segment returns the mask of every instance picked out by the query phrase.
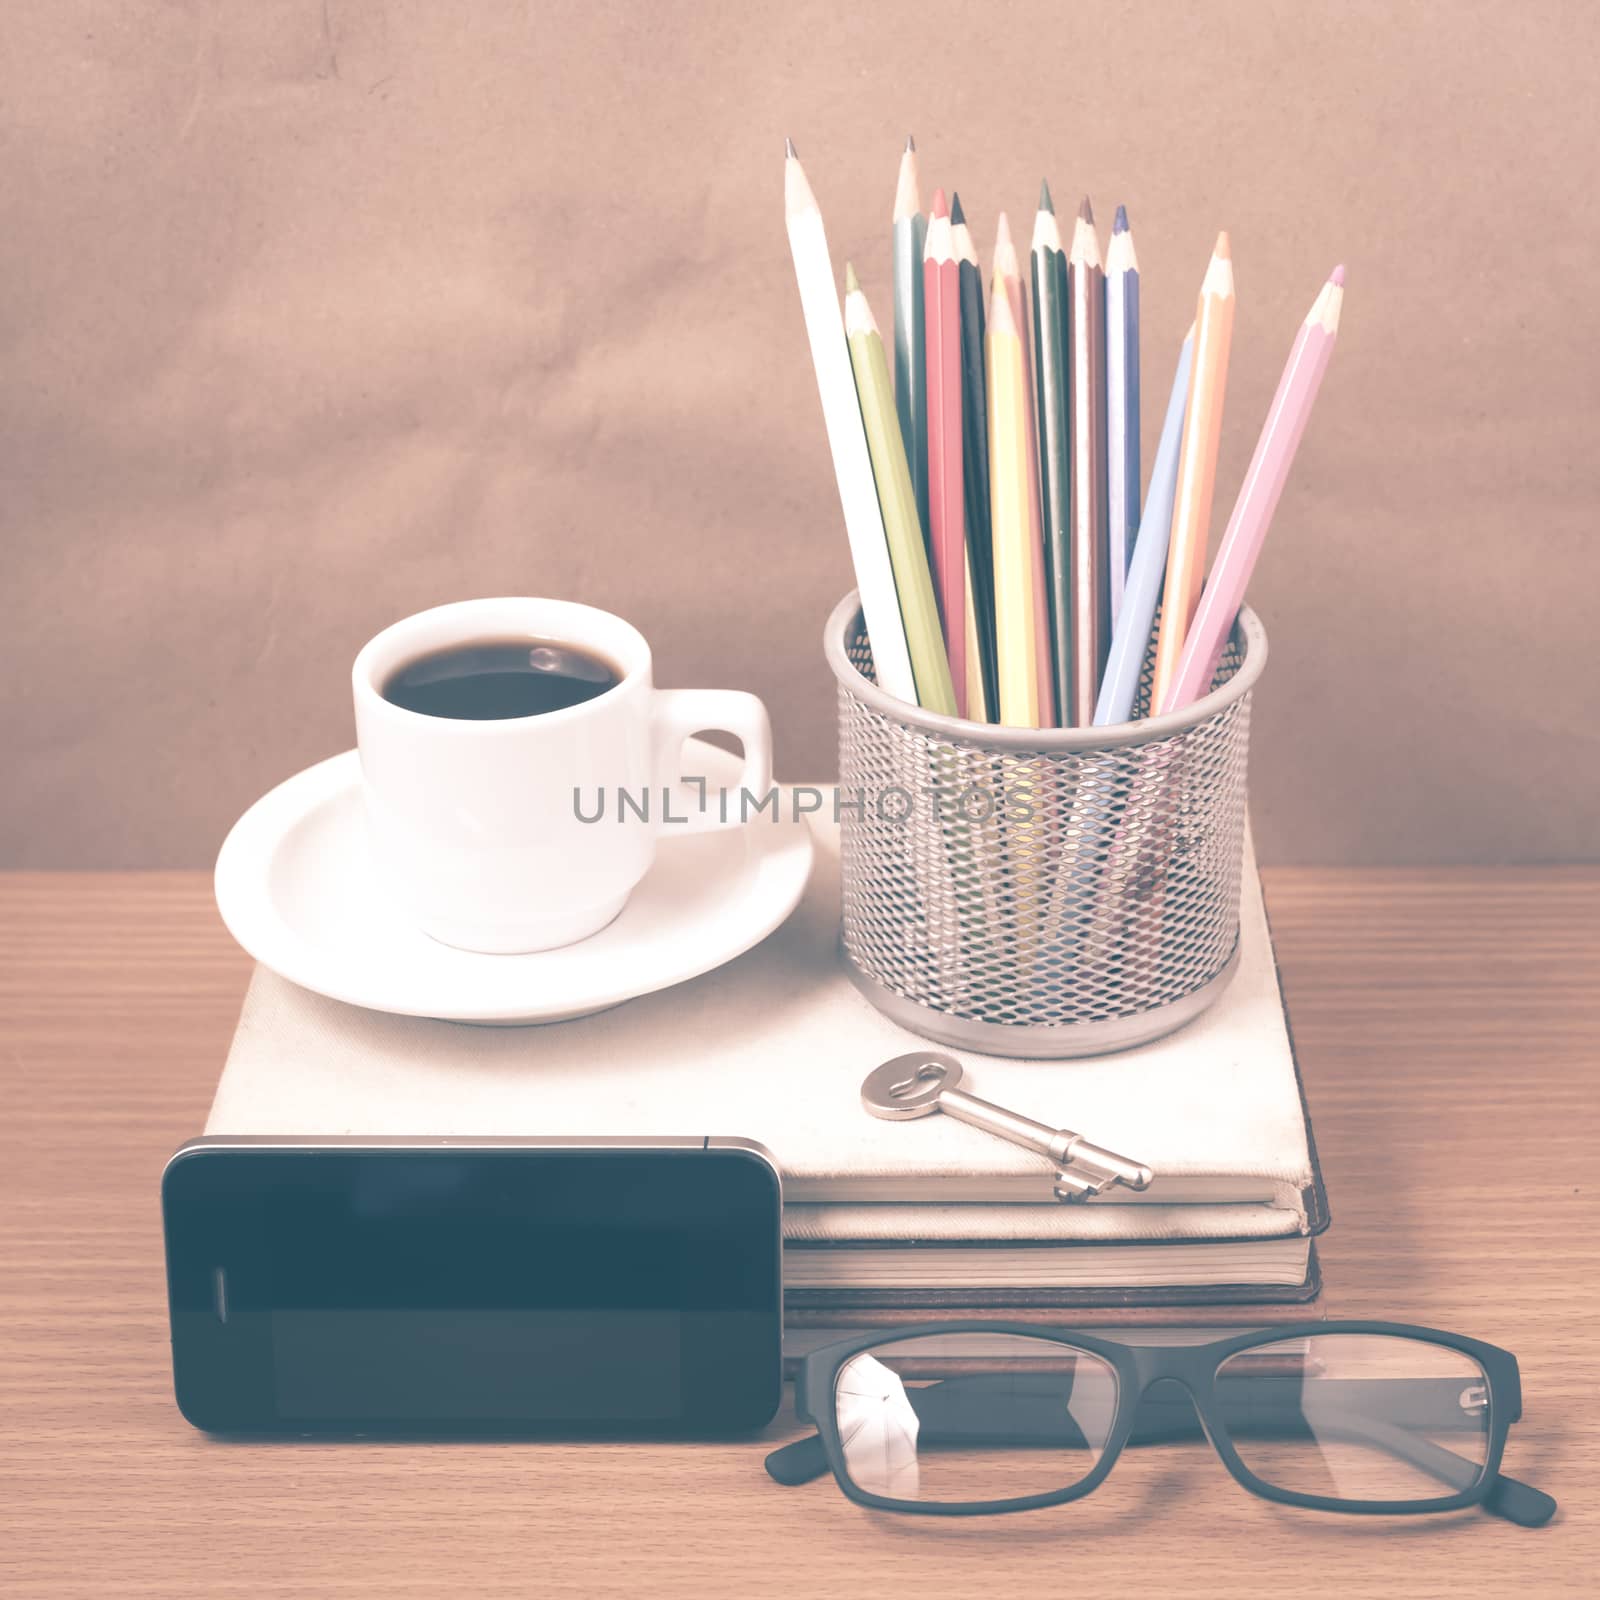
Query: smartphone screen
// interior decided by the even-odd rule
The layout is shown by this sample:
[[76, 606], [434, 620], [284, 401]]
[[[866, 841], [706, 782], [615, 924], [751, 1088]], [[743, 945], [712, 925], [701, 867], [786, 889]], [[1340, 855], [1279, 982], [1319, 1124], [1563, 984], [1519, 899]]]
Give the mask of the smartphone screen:
[[263, 1148], [191, 1146], [170, 1164], [163, 1186], [176, 1383], [180, 1408], [198, 1426], [221, 1431], [501, 1430], [583, 1428], [726, 1430], [763, 1424], [775, 1412], [780, 1390], [779, 1199], [776, 1175], [764, 1158], [740, 1149], [381, 1148]]

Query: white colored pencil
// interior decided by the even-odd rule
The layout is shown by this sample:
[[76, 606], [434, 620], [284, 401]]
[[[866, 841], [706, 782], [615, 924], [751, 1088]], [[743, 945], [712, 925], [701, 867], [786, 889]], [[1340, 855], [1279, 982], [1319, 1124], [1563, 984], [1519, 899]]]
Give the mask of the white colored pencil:
[[786, 224], [860, 598], [879, 686], [891, 695], [915, 706], [917, 695], [873, 471], [855, 385], [838, 294], [821, 213], [792, 143], [786, 140], [785, 185]]

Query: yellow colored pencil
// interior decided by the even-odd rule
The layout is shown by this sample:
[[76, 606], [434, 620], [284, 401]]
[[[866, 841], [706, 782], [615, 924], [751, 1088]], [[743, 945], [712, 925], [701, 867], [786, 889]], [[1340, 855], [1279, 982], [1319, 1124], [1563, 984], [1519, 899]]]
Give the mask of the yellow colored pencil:
[[999, 690], [999, 723], [1016, 727], [1038, 727], [1040, 714], [1036, 622], [1035, 571], [1028, 449], [1028, 401], [1021, 335], [1004, 281], [996, 280], [991, 297], [988, 324], [988, 379], [991, 513]]
[[958, 713], [908, 460], [898, 422], [887, 357], [881, 335], [852, 267], [847, 264], [844, 323], [911, 663], [919, 706], [953, 718]]
[[1226, 232], [1219, 235], [1200, 290], [1196, 321], [1194, 351], [1179, 462], [1176, 496], [1150, 698], [1151, 707], [1161, 706], [1176, 675], [1189, 626], [1198, 603], [1203, 582], [1235, 303], [1230, 243]]
[[1035, 386], [1032, 372], [1031, 331], [1026, 290], [1006, 212], [999, 214], [993, 258], [993, 276], [1004, 282], [1013, 315], [1022, 343], [1027, 414], [1027, 440], [1029, 471], [1029, 510], [1034, 567], [1036, 653], [1039, 678], [1039, 726], [1056, 727], [1054, 672], [1041, 514], [1038, 433], [1034, 402]]

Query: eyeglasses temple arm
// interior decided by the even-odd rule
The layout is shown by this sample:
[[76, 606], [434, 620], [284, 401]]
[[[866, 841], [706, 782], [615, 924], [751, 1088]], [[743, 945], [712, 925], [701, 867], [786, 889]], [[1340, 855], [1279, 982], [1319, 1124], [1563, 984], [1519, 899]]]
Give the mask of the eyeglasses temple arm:
[[1499, 1474], [1483, 1503], [1486, 1509], [1520, 1526], [1539, 1527], [1549, 1522], [1558, 1508], [1553, 1497], [1519, 1480]]
[[[989, 1375], [970, 1375], [940, 1381], [907, 1393], [930, 1437], [978, 1437], [991, 1414], [985, 1389], [995, 1380]], [[774, 1450], [765, 1459], [765, 1468], [774, 1481], [789, 1487], [812, 1481], [830, 1471], [820, 1434], [815, 1434]], [[1186, 1400], [1181, 1402], [1181, 1414], [1157, 1422], [1161, 1437], [1199, 1436], [1200, 1429], [1192, 1408]], [[1056, 1442], [1083, 1448], [1087, 1442], [1071, 1418], [1064, 1413], [1049, 1420], [1049, 1429]], [[1003, 1378], [1008, 1394], [1015, 1394], [1015, 1379]], [[1043, 1422], [1043, 1410], [1034, 1414]]]
[[[1471, 1487], [1478, 1479], [1481, 1465], [1451, 1450], [1394, 1425], [1375, 1419], [1344, 1416], [1326, 1419], [1331, 1430], [1362, 1440], [1408, 1462], [1460, 1491]], [[1549, 1521], [1558, 1507], [1554, 1498], [1518, 1480], [1497, 1473], [1483, 1503], [1486, 1509], [1521, 1526], [1540, 1526]]]
[[828, 1472], [829, 1466], [820, 1434], [812, 1434], [768, 1453], [764, 1463], [767, 1473], [778, 1483], [785, 1486], [796, 1486], [812, 1481]]

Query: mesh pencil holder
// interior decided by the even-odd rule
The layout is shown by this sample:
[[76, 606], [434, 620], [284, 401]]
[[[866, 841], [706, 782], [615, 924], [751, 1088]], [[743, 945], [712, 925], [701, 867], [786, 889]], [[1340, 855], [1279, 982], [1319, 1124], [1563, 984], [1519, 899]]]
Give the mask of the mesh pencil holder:
[[[1251, 691], [1267, 657], [1265, 630], [1252, 611], [1243, 608], [1208, 694], [1181, 712], [1106, 729], [1028, 730], [969, 723], [909, 706], [878, 689], [858, 598], [851, 593], [828, 619], [824, 649], [838, 686], [842, 860], [842, 945], [848, 974], [869, 1000], [896, 1022], [942, 1044], [1007, 1056], [1068, 1057], [1120, 1050], [1160, 1037], [1196, 1017], [1220, 995], [1237, 965]], [[1147, 661], [1134, 709], [1142, 717], [1150, 695]]]

